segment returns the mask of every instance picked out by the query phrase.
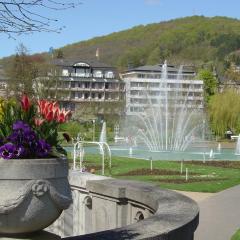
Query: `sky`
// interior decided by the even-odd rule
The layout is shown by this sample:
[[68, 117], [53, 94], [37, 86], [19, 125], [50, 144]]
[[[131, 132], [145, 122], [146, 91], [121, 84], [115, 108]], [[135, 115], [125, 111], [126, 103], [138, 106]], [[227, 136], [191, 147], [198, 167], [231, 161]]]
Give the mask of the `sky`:
[[1, 40], [0, 51], [0, 58], [11, 55], [16, 53], [17, 46], [22, 43], [26, 46], [30, 53], [44, 52], [49, 50], [50, 47], [57, 48], [73, 43], [93, 38], [93, 37], [106, 35], [110, 33], [127, 29], [139, 25], [145, 25], [150, 23], [154, 23], [187, 16], [198, 15], [202, 15], [210, 17], [217, 16], [225, 16], [240, 19], [240, 0], [157, 0], [80, 0], [82, 4], [75, 8], [62, 11], [45, 10], [44, 12], [39, 12], [39, 14], [56, 19], [58, 19], [58, 27], [66, 26], [60, 33], [48, 33], [44, 32], [25, 35], [15, 36], [15, 40], [10, 38], [2, 32], [0, 35]]

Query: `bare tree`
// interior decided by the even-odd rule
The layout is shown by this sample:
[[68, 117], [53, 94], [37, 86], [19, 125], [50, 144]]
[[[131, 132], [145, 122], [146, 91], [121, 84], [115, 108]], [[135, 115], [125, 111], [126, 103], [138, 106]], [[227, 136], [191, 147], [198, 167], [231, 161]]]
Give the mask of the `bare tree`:
[[57, 32], [61, 31], [62, 27], [52, 27], [53, 23], [58, 20], [44, 15], [45, 14], [40, 14], [46, 10], [46, 9], [54, 11], [64, 10], [75, 7], [81, 3], [76, 0], [69, 0], [65, 1], [55, 0], [9, 0], [7, 1], [0, 1], [0, 32], [5, 33], [10, 37], [13, 37], [14, 34], [22, 34], [45, 31], [46, 32]]

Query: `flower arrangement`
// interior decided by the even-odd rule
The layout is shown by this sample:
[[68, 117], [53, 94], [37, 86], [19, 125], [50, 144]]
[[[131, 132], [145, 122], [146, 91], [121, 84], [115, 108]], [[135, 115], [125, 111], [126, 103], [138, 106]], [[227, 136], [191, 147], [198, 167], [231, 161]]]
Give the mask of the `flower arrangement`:
[[0, 134], [0, 157], [5, 159], [24, 158], [46, 158], [51, 156], [55, 156], [59, 154], [66, 154], [66, 152], [60, 145], [58, 137], [58, 125], [67, 121], [68, 121], [71, 116], [71, 111], [67, 111], [64, 109], [60, 109], [58, 103], [44, 100], [35, 101], [29, 99], [28, 95], [23, 95], [20, 103], [9, 101], [3, 102], [1, 105]]

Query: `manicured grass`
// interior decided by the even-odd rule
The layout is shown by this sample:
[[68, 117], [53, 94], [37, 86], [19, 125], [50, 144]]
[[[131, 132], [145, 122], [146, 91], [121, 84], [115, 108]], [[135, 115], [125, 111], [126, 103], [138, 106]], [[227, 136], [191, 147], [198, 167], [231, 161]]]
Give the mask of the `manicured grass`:
[[240, 240], [240, 229], [232, 236], [231, 240]]
[[[194, 162], [184, 162], [183, 166], [184, 172], [180, 175], [180, 162], [172, 161], [153, 161], [153, 173], [150, 172], [150, 161], [123, 157], [112, 157], [112, 167], [110, 173], [106, 165], [105, 175], [121, 179], [138, 180], [140, 181], [151, 182], [161, 187], [166, 188], [186, 191], [207, 192], [217, 192], [231, 187], [240, 183], [240, 164], [236, 166], [225, 164], [225, 167], [210, 166], [207, 164], [202, 163], [194, 164]], [[88, 170], [95, 169], [97, 174], [101, 174], [101, 157], [98, 155], [85, 155], [84, 165]], [[189, 180], [185, 182], [185, 168], [188, 168], [189, 174]], [[129, 172], [134, 170], [139, 170], [136, 172]], [[215, 160], [212, 164], [218, 163]]]

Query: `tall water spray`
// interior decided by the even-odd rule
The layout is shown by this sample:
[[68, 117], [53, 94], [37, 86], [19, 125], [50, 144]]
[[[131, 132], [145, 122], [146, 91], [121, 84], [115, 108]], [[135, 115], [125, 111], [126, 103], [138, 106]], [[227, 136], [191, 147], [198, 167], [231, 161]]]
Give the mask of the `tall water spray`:
[[103, 122], [102, 127], [101, 134], [100, 135], [99, 142], [103, 142], [106, 143], [107, 142], [106, 131], [106, 122]]
[[[189, 104], [188, 100], [192, 98], [190, 95], [191, 83], [187, 89], [181, 82], [183, 78], [182, 75], [182, 71], [183, 67], [181, 66], [175, 79], [168, 80], [168, 67], [166, 61], [162, 66], [162, 71], [161, 78], [159, 81], [159, 87], [157, 96], [147, 89], [146, 90], [147, 107], [144, 110], [144, 112], [140, 112], [136, 115], [139, 120], [135, 120], [134, 127], [135, 136], [138, 141], [143, 143], [152, 151], [184, 151], [194, 140], [198, 135], [202, 135], [203, 125], [203, 113], [194, 105]], [[170, 90], [170, 84], [172, 84], [171, 91]]]
[[235, 151], [235, 155], [240, 155], [240, 133], [237, 139], [237, 142]]

